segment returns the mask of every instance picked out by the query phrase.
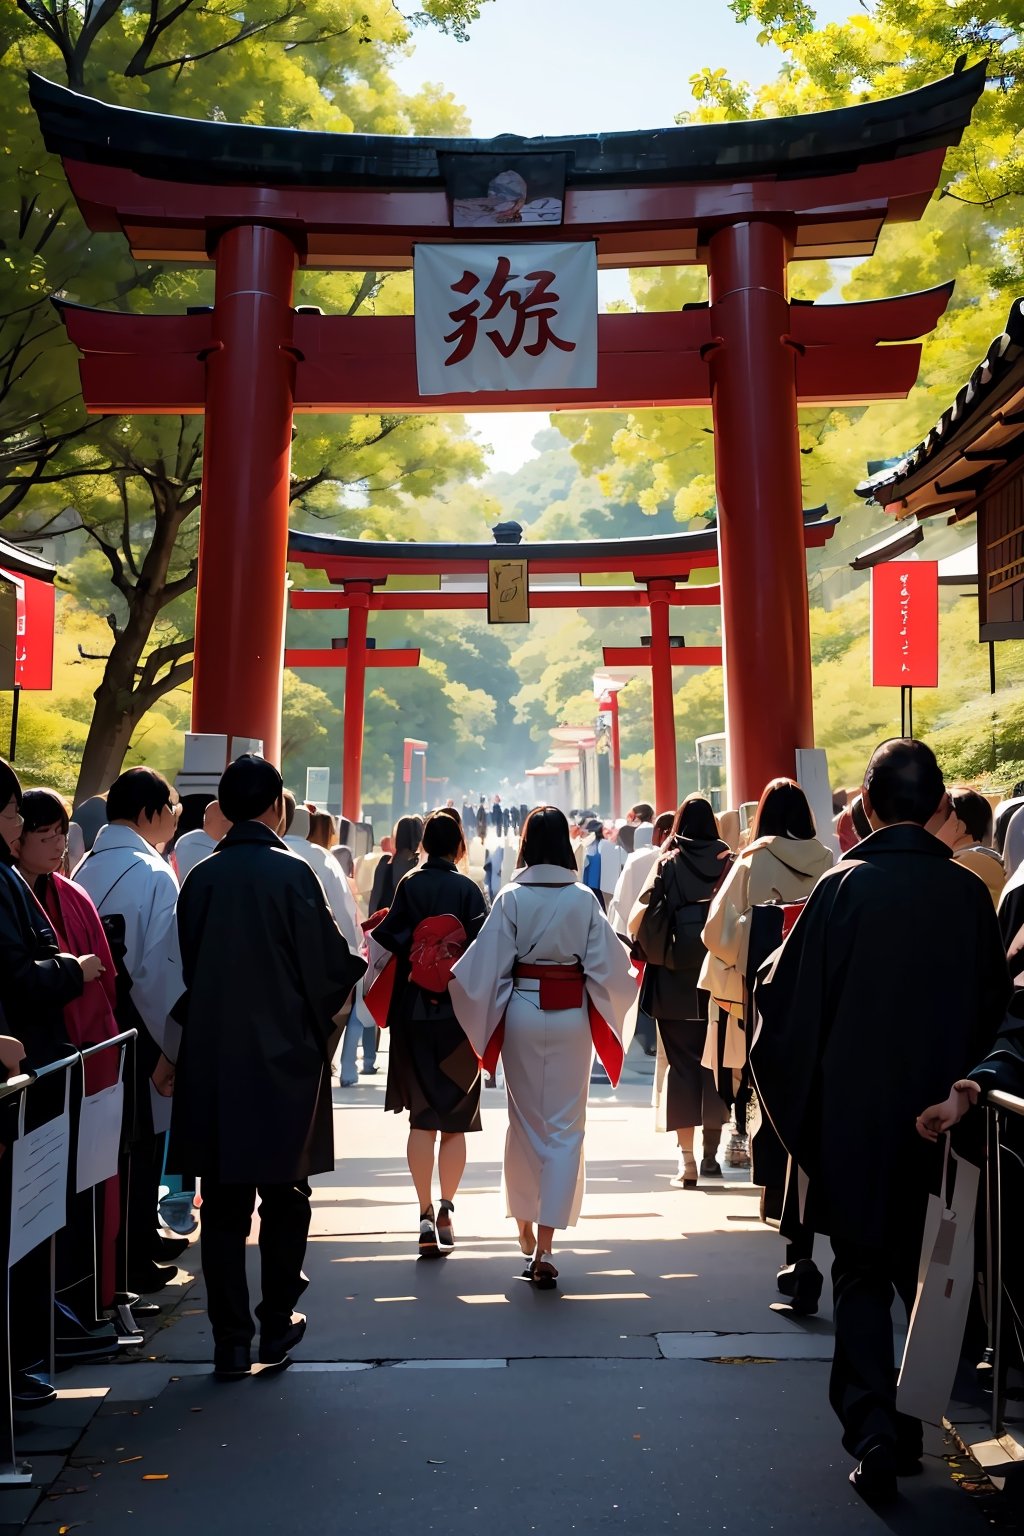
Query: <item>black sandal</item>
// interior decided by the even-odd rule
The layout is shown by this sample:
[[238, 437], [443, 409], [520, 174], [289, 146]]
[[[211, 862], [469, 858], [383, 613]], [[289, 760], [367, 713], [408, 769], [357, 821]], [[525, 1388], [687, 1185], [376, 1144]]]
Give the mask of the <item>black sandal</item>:
[[432, 1204], [421, 1214], [418, 1246], [420, 1259], [433, 1259], [440, 1256], [441, 1251], [438, 1245], [433, 1208]]
[[557, 1288], [558, 1272], [551, 1261], [552, 1256], [548, 1254], [539, 1254], [528, 1268], [528, 1276], [533, 1286], [538, 1290], [553, 1290]]
[[[438, 1250], [443, 1254], [451, 1251], [455, 1245], [455, 1239], [451, 1217], [454, 1210], [453, 1201], [441, 1200], [438, 1210], [438, 1218], [435, 1224]], [[442, 1216], [447, 1217], [447, 1220], [441, 1220]]]

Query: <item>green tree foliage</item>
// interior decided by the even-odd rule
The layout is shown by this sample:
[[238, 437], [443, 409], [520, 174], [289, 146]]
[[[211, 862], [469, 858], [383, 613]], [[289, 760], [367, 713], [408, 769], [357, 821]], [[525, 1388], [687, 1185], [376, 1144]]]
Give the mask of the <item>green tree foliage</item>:
[[[980, 5], [962, 0], [867, 0], [845, 22], [821, 25], [809, 0], [731, 0], [738, 22], [759, 27], [759, 41], [776, 45], [786, 57], [778, 78], [756, 91], [720, 70], [699, 70], [689, 81], [697, 106], [678, 121], [717, 121], [818, 111], [904, 92], [953, 71], [961, 60], [989, 60], [989, 83], [960, 146], [949, 151], [939, 191], [919, 223], [886, 227], [874, 256], [854, 263], [793, 263], [790, 288], [794, 297], [858, 300], [919, 290], [955, 278], [957, 287], [946, 315], [924, 345], [919, 382], [906, 401], [800, 412], [805, 506], [825, 502], [844, 519], [832, 546], [808, 556], [812, 603], [825, 601], [839, 554], [891, 526], [888, 516], [852, 495], [869, 461], [898, 456], [920, 441], [1002, 328], [1010, 298], [1024, 284], [1024, 85], [1021, 78], [1024, 7], [1016, 0]], [[714, 515], [715, 493], [710, 413], [666, 410], [553, 417], [580, 467], [612, 501], [692, 526]], [[882, 733], [898, 727], [890, 701], [870, 690], [867, 654], [867, 581], [831, 613], [813, 609], [817, 737], [847, 778]], [[1007, 722], [986, 731], [983, 751], [957, 722], [986, 714], [976, 685], [988, 661], [962, 605], [943, 616], [944, 686], [915, 710], [915, 727], [927, 725], [946, 746], [950, 773], [994, 772], [996, 763], [1010, 764], [1020, 755]], [[634, 305], [659, 311], [707, 296], [704, 270], [679, 268], [631, 273]], [[722, 715], [715, 674], [685, 682], [677, 694], [682, 757], [696, 725], [719, 729]]]
[[[89, 601], [107, 621], [106, 657], [84, 750], [78, 794], [89, 794], [116, 774], [141, 719], [190, 678], [202, 444], [201, 423], [194, 419], [88, 420], [80, 403], [76, 357], [48, 300], [54, 293], [83, 302], [146, 312], [175, 311], [211, 299], [210, 273], [133, 262], [120, 236], [91, 236], [82, 223], [57, 161], [43, 150], [24, 79], [31, 68], [112, 102], [180, 115], [336, 131], [460, 133], [466, 120], [450, 96], [434, 87], [403, 97], [388, 74], [389, 62], [408, 44], [413, 24], [433, 24], [462, 36], [485, 0], [434, 0], [408, 18], [386, 0], [260, 0], [240, 6], [223, 0], [150, 0], [138, 6], [103, 0], [71, 7], [58, 0], [20, 0], [0, 18], [0, 335], [0, 514], [8, 537], [35, 539], [55, 529], [80, 531], [69, 543]], [[404, 498], [418, 498], [480, 469], [480, 454], [459, 420], [370, 416], [300, 419], [293, 458], [293, 496], [299, 525], [350, 510], [353, 523], [385, 521]], [[298, 297], [334, 313], [411, 308], [409, 278], [388, 281], [376, 274], [309, 273]], [[97, 559], [106, 569], [106, 585], [96, 584]]]

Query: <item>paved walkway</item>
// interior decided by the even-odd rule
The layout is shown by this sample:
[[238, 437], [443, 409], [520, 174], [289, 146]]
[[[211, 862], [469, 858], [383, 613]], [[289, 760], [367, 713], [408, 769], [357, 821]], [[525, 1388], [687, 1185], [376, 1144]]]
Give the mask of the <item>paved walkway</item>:
[[844, 1536], [881, 1529], [958, 1536], [1012, 1524], [1004, 1497], [976, 1478], [952, 1441], [931, 1430], [925, 1475], [905, 1484], [906, 1496], [884, 1519], [865, 1508], [845, 1482], [849, 1466], [825, 1397], [831, 1341], [827, 1294], [821, 1318], [797, 1325], [769, 1311], [780, 1239], [757, 1222], [757, 1193], [735, 1175], [690, 1193], [672, 1189], [669, 1139], [654, 1134], [642, 1059], [619, 1091], [595, 1087], [590, 1113], [588, 1194], [583, 1219], [558, 1250], [560, 1291], [538, 1295], [517, 1278], [522, 1264], [498, 1195], [504, 1096], [485, 1092], [485, 1132], [471, 1140], [471, 1162], [456, 1211], [457, 1252], [442, 1262], [415, 1261], [416, 1210], [404, 1162], [404, 1121], [382, 1114], [383, 1076], [336, 1094], [338, 1169], [317, 1182], [309, 1258], [308, 1331], [291, 1370], [224, 1386], [209, 1378], [211, 1343], [199, 1283], [183, 1283], [141, 1358], [61, 1375], [61, 1400], [21, 1438], [40, 1485], [35, 1492], [0, 1492], [0, 1536], [29, 1519], [28, 1531], [94, 1531], [100, 1536], [206, 1536], [335, 1531], [493, 1536], [581, 1531], [828, 1532]]

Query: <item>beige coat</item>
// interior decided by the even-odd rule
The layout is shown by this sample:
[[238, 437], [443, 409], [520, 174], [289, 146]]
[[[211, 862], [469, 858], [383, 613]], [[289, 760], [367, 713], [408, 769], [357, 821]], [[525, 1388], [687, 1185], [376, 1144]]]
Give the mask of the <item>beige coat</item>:
[[748, 951], [751, 908], [771, 902], [790, 903], [806, 900], [820, 876], [833, 864], [833, 854], [816, 839], [794, 839], [777, 836], [760, 839], [742, 851], [713, 901], [701, 936], [708, 952], [698, 984], [711, 994], [710, 1022], [704, 1065], [718, 1067], [718, 1008], [729, 1014], [724, 1061], [725, 1067], [742, 1067], [746, 1059], [745, 1038], [741, 1023], [745, 1002], [744, 980]]
[[984, 881], [990, 892], [994, 903], [997, 907], [1006, 881], [1006, 876], [1001, 859], [995, 850], [977, 844], [963, 849], [955, 850], [953, 856], [955, 861], [970, 869]]

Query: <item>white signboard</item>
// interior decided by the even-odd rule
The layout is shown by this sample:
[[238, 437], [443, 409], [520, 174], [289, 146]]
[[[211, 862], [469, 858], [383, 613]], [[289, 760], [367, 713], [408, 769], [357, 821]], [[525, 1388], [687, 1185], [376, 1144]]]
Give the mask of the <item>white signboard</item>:
[[70, 1116], [66, 1107], [64, 1112], [15, 1140], [12, 1149], [12, 1212], [8, 1264], [13, 1265], [65, 1225], [69, 1158]]
[[307, 803], [314, 805], [321, 811], [326, 810], [330, 789], [330, 769], [326, 767], [307, 767], [306, 774], [306, 799]]
[[80, 1115], [76, 1178], [76, 1192], [81, 1193], [117, 1174], [122, 1126], [124, 1098], [123, 1082], [119, 1082], [83, 1098]]
[[421, 395], [595, 388], [597, 383], [597, 279], [596, 246], [592, 243], [416, 245], [414, 263], [415, 334], [418, 386]]

